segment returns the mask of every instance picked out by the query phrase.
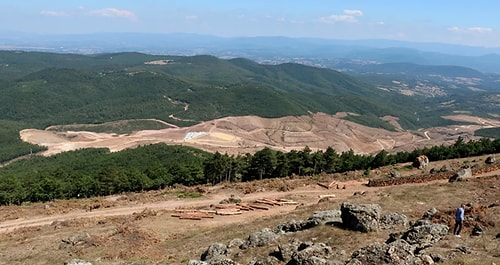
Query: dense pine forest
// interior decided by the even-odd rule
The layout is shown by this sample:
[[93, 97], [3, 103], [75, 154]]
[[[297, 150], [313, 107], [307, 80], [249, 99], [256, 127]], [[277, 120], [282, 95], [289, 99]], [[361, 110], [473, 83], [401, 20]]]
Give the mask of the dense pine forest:
[[177, 184], [189, 186], [200, 184], [215, 184], [223, 182], [235, 182], [271, 178], [282, 178], [294, 175], [307, 176], [323, 173], [329, 174], [354, 170], [365, 170], [367, 178], [371, 169], [402, 162], [413, 162], [418, 155], [426, 155], [432, 161], [497, 153], [500, 153], [500, 139], [494, 140], [484, 138], [466, 142], [460, 137], [452, 146], [441, 146], [391, 154], [383, 150], [375, 155], [358, 155], [351, 151], [338, 153], [332, 148], [322, 151], [313, 152], [307, 147], [299, 151], [283, 152], [265, 148], [253, 154], [231, 155], [217, 153], [213, 154], [188, 147], [162, 144], [149, 145], [114, 153], [110, 153], [107, 149], [85, 149], [62, 153], [49, 157], [33, 156], [28, 159], [18, 161], [0, 169], [0, 204], [4, 205], [25, 203], [116, 194], [126, 192], [138, 192], [163, 188]]

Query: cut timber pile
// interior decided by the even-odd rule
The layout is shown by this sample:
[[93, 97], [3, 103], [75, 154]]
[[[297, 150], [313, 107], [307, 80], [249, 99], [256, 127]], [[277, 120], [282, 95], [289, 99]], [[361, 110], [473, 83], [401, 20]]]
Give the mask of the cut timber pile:
[[181, 210], [176, 210], [177, 213], [170, 215], [173, 217], [177, 217], [180, 219], [198, 220], [202, 220], [204, 218], [213, 218], [213, 216], [211, 215], [213, 212], [214, 211], [196, 210], [187, 210], [179, 209]]
[[[242, 203], [230, 204], [222, 204], [214, 206], [213, 209], [209, 210], [182, 209], [177, 209], [175, 214], [170, 215], [173, 217], [178, 217], [179, 219], [200, 220], [204, 218], [214, 218], [214, 215], [228, 216], [241, 214], [246, 211], [265, 210], [269, 210], [269, 206], [273, 206], [294, 205], [299, 203], [291, 200], [281, 199], [274, 200], [272, 199], [263, 198], [258, 200], [251, 204]], [[264, 204], [268, 206], [259, 205]]]
[[[368, 184], [369, 187], [380, 187], [385, 186], [398, 185], [410, 183], [422, 183], [437, 180], [448, 179], [452, 177], [456, 172], [443, 172], [443, 173], [416, 175], [414, 175], [405, 177], [393, 178], [375, 179], [371, 179]], [[500, 170], [500, 164], [495, 164], [495, 165], [479, 168], [472, 169], [472, 174], [477, 175], [486, 173], [498, 170]]]

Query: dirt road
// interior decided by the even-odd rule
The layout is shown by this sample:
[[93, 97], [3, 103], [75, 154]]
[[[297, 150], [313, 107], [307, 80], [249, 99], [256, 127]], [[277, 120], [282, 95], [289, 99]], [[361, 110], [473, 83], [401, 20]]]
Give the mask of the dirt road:
[[[218, 204], [222, 200], [230, 197], [232, 195], [227, 191], [219, 191], [219, 192], [198, 198], [190, 199], [173, 199], [151, 203], [133, 204], [133, 201], [128, 205], [109, 208], [103, 208], [90, 211], [86, 211], [82, 209], [62, 214], [57, 214], [46, 216], [29, 216], [13, 220], [4, 221], [0, 223], [0, 233], [9, 232], [21, 228], [49, 225], [57, 221], [64, 221], [84, 218], [105, 217], [127, 215], [131, 215], [135, 213], [140, 213], [146, 209], [168, 211], [173, 211], [180, 208], [188, 208], [207, 207]], [[273, 191], [259, 192], [242, 195], [241, 198], [243, 202], [252, 202], [258, 199], [265, 198], [285, 198], [287, 197], [300, 198], [300, 203], [306, 205], [316, 203], [322, 194], [330, 194], [334, 193], [336, 197], [340, 198], [349, 196], [355, 191], [365, 188], [366, 181], [349, 181], [342, 184], [346, 186], [346, 189], [342, 190], [333, 189], [329, 190], [320, 187], [315, 184], [285, 192]], [[245, 213], [246, 218], [251, 218], [254, 214], [259, 216], [276, 214], [278, 212], [289, 211], [295, 209], [297, 205], [291, 205], [293, 206], [276, 208], [260, 212]]]

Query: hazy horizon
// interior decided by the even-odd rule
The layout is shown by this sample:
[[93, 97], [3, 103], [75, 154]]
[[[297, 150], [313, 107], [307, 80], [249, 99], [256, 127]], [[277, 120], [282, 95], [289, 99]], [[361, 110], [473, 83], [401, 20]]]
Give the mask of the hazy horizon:
[[0, 15], [1, 19], [0, 32], [5, 32], [44, 35], [110, 33], [146, 33], [161, 34], [184, 33], [224, 37], [262, 37], [277, 36], [295, 38], [309, 38], [351, 40], [387, 40], [424, 43], [439, 43], [481, 47], [500, 48], [500, 22], [497, 18], [497, 10], [500, 10], [500, 2], [481, 0], [472, 2], [463, 0], [450, 0], [436, 1], [424, 0], [416, 2], [383, 0], [377, 1], [369, 1], [315, 0], [306, 2], [281, 0], [269, 1], [261, 0], [221, 1], [189, 0], [154, 1], [112, 0], [108, 1], [86, 0], [67, 1], [61, 0], [26, 0], [24, 1], [1, 1], [0, 6]]

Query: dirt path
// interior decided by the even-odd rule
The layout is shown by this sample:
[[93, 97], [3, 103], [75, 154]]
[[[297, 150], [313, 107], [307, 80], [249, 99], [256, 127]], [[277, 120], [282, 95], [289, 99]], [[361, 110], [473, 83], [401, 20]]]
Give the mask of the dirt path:
[[[37, 215], [0, 222], [0, 233], [5, 233], [22, 228], [49, 225], [56, 221], [64, 221], [84, 218], [105, 217], [131, 215], [135, 213], [140, 213], [146, 209], [166, 211], [173, 211], [180, 208], [188, 208], [207, 207], [218, 204], [222, 200], [230, 197], [233, 192], [221, 189], [200, 198], [188, 199], [171, 199], [157, 202], [137, 204], [137, 202], [131, 202], [127, 205], [96, 209], [91, 211], [86, 211], [82, 209], [62, 214], [46, 215]], [[263, 198], [291, 198], [304, 205], [311, 205], [317, 203], [319, 199], [319, 195], [335, 194], [335, 200], [344, 200], [352, 196], [354, 192], [365, 190], [376, 191], [383, 187], [366, 187], [367, 181], [347, 181], [345, 182], [338, 182], [340, 186], [345, 186], [345, 189], [335, 189], [327, 190], [314, 183], [285, 192], [275, 191], [256, 192], [240, 196], [243, 202], [247, 203]], [[298, 206], [273, 208], [267, 211], [246, 212], [244, 216], [235, 219], [250, 219], [261, 216], [277, 214], [293, 210]], [[473, 177], [484, 177], [500, 174], [500, 170], [490, 172]], [[424, 185], [430, 185], [429, 183], [423, 183], [403, 184], [407, 186]], [[436, 180], [431, 183], [446, 183], [448, 180]]]
[[[64, 221], [84, 218], [103, 217], [130, 215], [141, 212], [146, 209], [156, 210], [171, 211], [181, 208], [187, 208], [206, 207], [217, 204], [222, 200], [230, 196], [227, 192], [221, 191], [214, 194], [210, 194], [201, 198], [189, 199], [172, 199], [164, 201], [134, 205], [120, 206], [109, 208], [97, 209], [90, 211], [78, 210], [63, 214], [56, 214], [48, 216], [34, 216], [26, 217], [0, 222], [0, 233], [9, 232], [21, 228], [49, 225], [56, 221]], [[265, 198], [278, 198], [293, 197], [300, 198], [300, 203], [307, 205], [317, 203], [320, 194], [335, 194], [336, 198], [345, 198], [353, 194], [353, 192], [365, 188], [366, 181], [361, 182], [357, 181], [351, 181], [341, 183], [347, 187], [343, 190], [327, 190], [316, 185], [316, 184], [291, 190], [286, 192], [272, 191], [251, 193], [241, 196], [242, 202], [252, 202], [258, 199]], [[276, 211], [268, 211], [268, 216], [279, 212], [291, 210], [298, 206], [277, 208]], [[245, 213], [246, 218], [252, 218], [252, 215], [262, 215], [262, 213], [256, 212]]]

